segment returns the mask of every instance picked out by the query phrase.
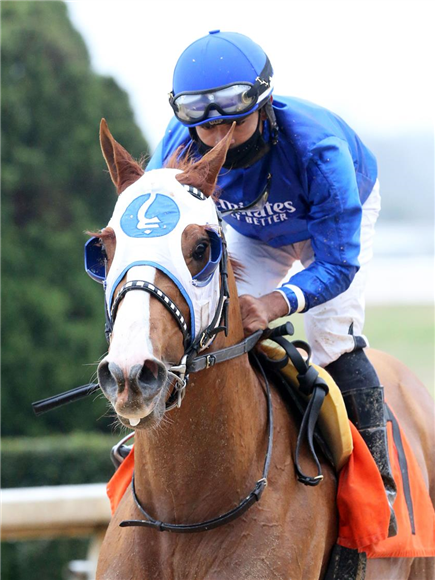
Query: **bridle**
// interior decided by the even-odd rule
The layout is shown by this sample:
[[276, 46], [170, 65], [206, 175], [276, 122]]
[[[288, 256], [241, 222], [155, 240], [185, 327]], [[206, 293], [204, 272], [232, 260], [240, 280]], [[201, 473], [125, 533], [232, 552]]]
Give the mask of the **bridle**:
[[[223, 331], [228, 336], [228, 314], [229, 298], [228, 275], [228, 253], [222, 226], [222, 219], [216, 207], [222, 239], [222, 253], [219, 265], [220, 285], [220, 293], [215, 313], [210, 324], [192, 341], [185, 319], [180, 310], [168, 295], [154, 284], [143, 280], [130, 281], [122, 286], [115, 298], [109, 314], [106, 318], [106, 336], [110, 339], [120, 303], [128, 292], [137, 291], [145, 291], [158, 300], [174, 317], [182, 333], [185, 351], [179, 364], [171, 366], [167, 370], [170, 379], [174, 379], [174, 388], [166, 403], [166, 411], [181, 406], [190, 373], [207, 369], [219, 363], [233, 359], [251, 351], [263, 334], [262, 329], [237, 344], [201, 356], [197, 354], [209, 347], [218, 333]], [[135, 488], [134, 474], [132, 480], [132, 493], [136, 506], [146, 519], [126, 520], [120, 523], [121, 527], [139, 526], [150, 527], [162, 531], [185, 533], [197, 532], [209, 530], [234, 520], [260, 499], [266, 486], [273, 446], [273, 411], [269, 382], [261, 367], [266, 392], [268, 424], [268, 442], [262, 474], [251, 493], [239, 503], [237, 507], [215, 518], [203, 522], [190, 524], [177, 524], [165, 523], [155, 519], [143, 508], [137, 496]]]
[[[187, 323], [180, 309], [166, 293], [154, 284], [144, 280], [129, 281], [123, 285], [117, 294], [110, 309], [106, 308], [106, 323], [105, 328], [106, 338], [109, 343], [119, 306], [125, 296], [129, 292], [137, 290], [147, 292], [161, 303], [175, 319], [183, 337], [184, 353], [179, 364], [170, 366], [167, 370], [169, 378], [174, 381], [174, 387], [166, 405], [166, 411], [180, 406], [185, 394], [185, 389], [189, 379], [189, 373], [201, 370], [202, 362], [196, 359], [196, 355], [210, 346], [217, 334], [222, 331], [228, 336], [228, 314], [229, 298], [228, 275], [228, 254], [226, 242], [222, 226], [222, 218], [216, 207], [219, 226], [219, 235], [221, 239], [222, 248], [221, 258], [219, 263], [220, 285], [219, 296], [214, 316], [208, 326], [193, 340], [190, 334]], [[205, 199], [204, 194], [192, 186], [183, 186], [191, 195]], [[212, 365], [212, 357], [205, 361], [205, 369]], [[229, 350], [228, 355], [233, 351]]]
[[[262, 336], [262, 332], [256, 333], [249, 338], [236, 345], [203, 357], [197, 357], [198, 353], [209, 347], [218, 333], [223, 331], [228, 336], [228, 314], [229, 298], [228, 275], [228, 251], [224, 233], [222, 216], [230, 212], [238, 212], [245, 211], [255, 206], [267, 197], [271, 182], [271, 175], [268, 174], [265, 186], [257, 198], [243, 207], [223, 212], [216, 209], [222, 246], [222, 252], [219, 265], [220, 279], [220, 292], [217, 307], [211, 323], [192, 341], [186, 321], [179, 308], [166, 293], [151, 283], [143, 280], [130, 281], [123, 285], [116, 296], [110, 309], [106, 308], [106, 323], [105, 328], [106, 338], [109, 343], [119, 305], [128, 292], [138, 290], [147, 292], [163, 304], [175, 319], [183, 335], [183, 343], [185, 351], [179, 364], [171, 366], [167, 370], [169, 376], [174, 382], [174, 387], [166, 405], [166, 411], [180, 406], [184, 396], [190, 373], [205, 369], [219, 362], [225, 361], [250, 351]], [[206, 199], [203, 193], [198, 189], [188, 185], [182, 185], [190, 194], [199, 199]]]
[[[222, 226], [222, 216], [231, 213], [243, 212], [267, 200], [272, 174], [268, 174], [266, 184], [257, 198], [253, 201], [244, 206], [224, 211], [216, 209], [222, 240], [222, 256], [219, 264], [221, 281], [219, 300], [214, 317], [209, 326], [192, 342], [183, 316], [180, 310], [164, 292], [148, 282], [139, 280], [126, 283], [118, 293], [110, 310], [105, 306], [105, 338], [109, 342], [119, 304], [127, 292], [140, 289], [148, 292], [160, 301], [171, 313], [175, 318], [183, 334], [185, 353], [179, 364], [169, 368], [168, 372], [172, 373], [177, 385], [169, 403], [170, 407], [178, 406], [184, 395], [189, 373], [196, 372], [210, 367], [219, 362], [231, 359], [251, 351], [262, 335], [262, 330], [255, 333], [240, 343], [208, 355], [195, 356], [201, 351], [208, 347], [218, 332], [223, 331], [228, 335], [228, 303], [229, 297], [227, 264], [228, 260], [227, 248]], [[35, 414], [39, 415], [69, 403], [77, 401], [98, 391], [100, 387], [98, 383], [89, 383], [59, 394], [34, 402], [32, 406]], [[191, 195], [200, 199], [205, 199], [204, 194], [196, 188], [188, 185], [182, 185]]]

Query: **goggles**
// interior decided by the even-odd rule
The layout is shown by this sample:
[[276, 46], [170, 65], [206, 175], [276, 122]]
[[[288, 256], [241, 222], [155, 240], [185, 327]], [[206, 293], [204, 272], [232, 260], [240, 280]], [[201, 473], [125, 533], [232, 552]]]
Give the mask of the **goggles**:
[[178, 95], [174, 97], [170, 94], [170, 103], [177, 118], [184, 123], [198, 123], [206, 119], [220, 116], [241, 115], [245, 114], [254, 107], [258, 99], [258, 96], [248, 94], [254, 85], [242, 84], [237, 84], [211, 92], [201, 93], [187, 93]]
[[[95, 281], [104, 285], [106, 278], [106, 266], [107, 260], [104, 249], [98, 237], [92, 237], [85, 243], [84, 250], [84, 260], [86, 273]], [[192, 278], [192, 284], [197, 287], [204, 287], [210, 282], [215, 272], [219, 265], [222, 255], [222, 239], [219, 233], [210, 228], [206, 230], [210, 240], [209, 261], [201, 271]]]
[[169, 101], [175, 115], [180, 122], [189, 125], [196, 125], [208, 119], [224, 116], [231, 117], [239, 117], [247, 114], [271, 92], [271, 85], [272, 69], [268, 58], [261, 74], [257, 77], [254, 84], [246, 82], [236, 83], [220, 87], [214, 90], [198, 91], [189, 91], [175, 95], [171, 92], [169, 96]]

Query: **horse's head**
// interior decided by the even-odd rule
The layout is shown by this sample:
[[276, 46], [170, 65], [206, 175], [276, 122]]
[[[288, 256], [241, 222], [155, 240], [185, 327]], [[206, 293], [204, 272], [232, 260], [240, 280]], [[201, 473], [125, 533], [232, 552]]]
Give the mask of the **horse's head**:
[[114, 139], [103, 119], [100, 130], [102, 151], [118, 193], [118, 199], [110, 222], [100, 235], [88, 241], [86, 248], [87, 269], [91, 276], [105, 285], [106, 309], [106, 330], [110, 340], [109, 352], [98, 366], [98, 383], [124, 425], [142, 428], [159, 423], [166, 409], [171, 383], [179, 389], [183, 387], [183, 375], [176, 370], [188, 349], [204, 347], [210, 332], [219, 325], [226, 297], [222, 292], [222, 280], [219, 275], [222, 253], [225, 248], [220, 222], [212, 196], [231, 138], [232, 131], [210, 152], [199, 161], [189, 164], [184, 170], [168, 168], [145, 172]]

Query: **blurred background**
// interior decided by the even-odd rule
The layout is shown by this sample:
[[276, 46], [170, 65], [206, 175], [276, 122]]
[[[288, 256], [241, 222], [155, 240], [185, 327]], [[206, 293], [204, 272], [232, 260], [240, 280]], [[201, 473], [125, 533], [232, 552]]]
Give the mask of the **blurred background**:
[[[321, 104], [343, 117], [378, 157], [383, 207], [377, 230], [375, 253], [367, 294], [366, 333], [372, 346], [393, 354], [410, 366], [433, 393], [434, 377], [434, 114], [433, 57], [435, 46], [429, 1], [308, 0], [225, 1], [217, 3], [196, 1], [113, 2], [1, 1], [2, 272], [2, 488], [105, 482], [113, 472], [109, 457], [110, 446], [121, 437], [102, 397], [90, 399], [36, 418], [30, 403], [93, 380], [97, 362], [106, 350], [102, 290], [83, 271], [83, 245], [87, 238], [85, 231], [99, 229], [109, 220], [116, 196], [98, 146], [99, 119], [106, 117], [113, 135], [137, 158], [152, 154], [172, 114], [166, 97], [172, 87], [172, 70], [184, 47], [212, 29], [233, 30], [249, 35], [265, 49], [275, 70], [275, 93], [297, 96]], [[86, 556], [87, 538], [22, 541], [2, 543], [2, 580], [28, 579], [30, 570], [40, 570], [35, 578], [68, 578], [67, 563]], [[294, 318], [297, 336], [304, 338], [300, 316]]]

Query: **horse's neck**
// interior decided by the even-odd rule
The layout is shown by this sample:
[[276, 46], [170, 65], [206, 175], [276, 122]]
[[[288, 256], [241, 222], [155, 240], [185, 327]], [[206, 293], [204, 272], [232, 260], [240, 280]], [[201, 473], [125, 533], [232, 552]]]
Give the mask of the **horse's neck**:
[[[156, 506], [158, 519], [174, 521], [174, 516], [178, 521], [206, 518], [231, 507], [234, 500], [243, 498], [250, 492], [261, 475], [267, 437], [267, 422], [265, 394], [259, 380], [249, 363], [248, 357], [244, 355], [191, 376], [181, 408], [173, 410], [170, 414], [154, 432], [139, 432], [136, 437], [135, 450], [136, 486], [140, 500], [147, 506]], [[236, 330], [225, 340], [222, 336], [215, 341], [214, 349], [236, 343], [243, 338], [238, 324]], [[211, 511], [204, 514], [205, 505]], [[207, 502], [201, 502], [207, 496]]]

